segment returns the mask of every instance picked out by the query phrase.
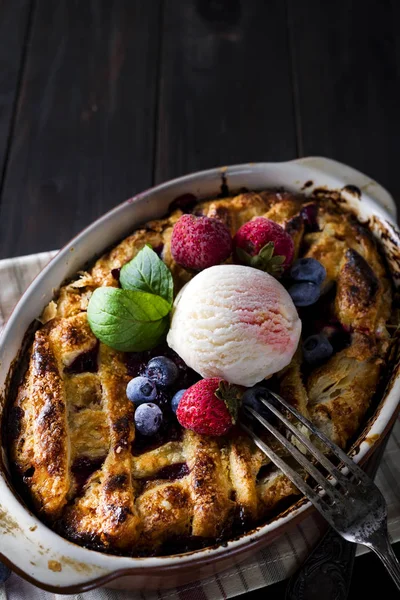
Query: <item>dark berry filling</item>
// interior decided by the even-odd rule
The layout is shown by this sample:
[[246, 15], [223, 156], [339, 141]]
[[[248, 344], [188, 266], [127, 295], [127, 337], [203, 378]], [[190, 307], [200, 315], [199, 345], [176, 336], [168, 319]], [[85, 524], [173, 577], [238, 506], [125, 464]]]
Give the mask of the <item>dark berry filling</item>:
[[120, 276], [121, 268], [115, 268], [111, 270], [111, 274], [114, 279], [119, 282], [120, 280]]
[[73, 374], [79, 374], [87, 372], [96, 373], [98, 370], [98, 358], [99, 342], [97, 342], [93, 348], [86, 352], [79, 354], [71, 364], [64, 369], [64, 373], [72, 375]]
[[159, 431], [154, 436], [145, 436], [136, 431], [134, 442], [133, 440], [131, 451], [134, 456], [138, 456], [144, 453], [155, 449], [163, 445], [168, 442], [175, 441], [181, 441], [182, 437], [182, 428], [177, 421], [175, 416], [171, 411], [165, 410], [163, 423]]
[[164, 244], [162, 243], [161, 243], [155, 247], [153, 247], [154, 252], [161, 258], [161, 255], [164, 248]]
[[197, 201], [197, 197], [191, 193], [187, 193], [182, 195], [175, 198], [170, 205], [170, 210], [172, 211], [178, 209], [182, 210], [182, 212], [187, 213], [191, 212]]
[[77, 488], [77, 497], [82, 493], [83, 488], [92, 474], [96, 471], [100, 469], [104, 462], [105, 457], [100, 457], [94, 459], [84, 456], [75, 460], [71, 468], [72, 474], [74, 475]]
[[276, 466], [271, 462], [267, 464], [262, 466], [261, 467], [257, 475], [257, 482], [259, 482], [265, 478], [266, 478], [271, 475], [275, 470], [276, 472]]
[[306, 231], [307, 232], [312, 232], [319, 231], [319, 227], [317, 218], [318, 214], [318, 208], [316, 203], [305, 204], [301, 210], [300, 214], [303, 219]]
[[146, 352], [129, 353], [125, 353], [125, 359], [127, 370], [128, 375], [133, 378], [139, 376], [144, 375], [146, 367], [148, 360], [147, 355], [150, 353], [146, 351]]
[[31, 466], [23, 473], [23, 479], [25, 483], [31, 478], [32, 478], [35, 472], [35, 467]]
[[189, 469], [187, 463], [177, 463], [175, 464], [168, 465], [158, 471], [151, 479], [176, 480], [183, 478], [189, 474]]

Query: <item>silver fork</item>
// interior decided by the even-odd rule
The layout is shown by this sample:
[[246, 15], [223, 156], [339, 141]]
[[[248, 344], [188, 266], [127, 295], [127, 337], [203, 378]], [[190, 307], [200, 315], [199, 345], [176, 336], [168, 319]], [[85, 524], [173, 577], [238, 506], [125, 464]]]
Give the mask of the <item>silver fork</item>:
[[244, 410], [256, 419], [271, 433], [314, 480], [319, 485], [316, 489], [307, 483], [301, 475], [254, 433], [247, 424], [240, 422], [241, 426], [260, 449], [293, 483], [312, 503], [334, 530], [348, 541], [365, 545], [378, 555], [400, 591], [400, 565], [390, 545], [387, 527], [387, 508], [385, 500], [377, 486], [344, 452], [308, 420], [282, 398], [270, 390], [265, 392], [278, 401], [280, 407], [288, 411], [315, 436], [325, 444], [332, 454], [339, 459], [343, 467], [337, 467], [279, 410], [266, 398], [258, 398], [263, 404], [297, 439], [329, 474], [326, 478], [313, 462], [267, 420], [250, 406], [245, 406]]

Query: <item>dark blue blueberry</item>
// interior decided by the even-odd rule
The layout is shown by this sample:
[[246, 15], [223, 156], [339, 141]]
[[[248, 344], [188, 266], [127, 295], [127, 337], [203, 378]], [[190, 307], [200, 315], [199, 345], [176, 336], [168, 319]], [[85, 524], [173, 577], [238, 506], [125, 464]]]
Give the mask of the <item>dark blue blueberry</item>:
[[187, 389], [183, 389], [176, 392], [171, 401], [171, 407], [172, 411], [176, 414], [177, 409], [180, 401], [182, 397], [186, 390]]
[[303, 282], [299, 283], [296, 283], [289, 287], [288, 291], [292, 299], [294, 304], [298, 307], [302, 307], [309, 306], [317, 302], [320, 296], [320, 287], [314, 283], [310, 282]]
[[156, 434], [160, 428], [163, 420], [163, 415], [160, 407], [150, 402], [147, 404], [140, 404], [135, 411], [135, 423], [137, 431], [140, 433], [147, 436]]
[[168, 358], [163, 356], [158, 356], [151, 359], [148, 364], [146, 370], [146, 376], [159, 386], [163, 387], [167, 387], [173, 384], [178, 377], [179, 371], [175, 362]]
[[330, 342], [325, 335], [321, 334], [317, 334], [311, 336], [307, 338], [303, 344], [303, 352], [304, 358], [307, 363], [311, 365], [316, 365], [326, 360], [331, 356], [333, 352], [333, 348]]
[[251, 388], [249, 388], [243, 393], [242, 400], [243, 404], [249, 406], [259, 413], [260, 415], [269, 420], [270, 420], [272, 415], [269, 409], [260, 401], [260, 397], [264, 398], [270, 402], [274, 403], [266, 388], [260, 385], [256, 385]]
[[0, 563], [0, 584], [5, 583], [10, 576], [11, 575], [11, 571], [7, 566], [2, 563]]
[[154, 403], [147, 403], [145, 404], [141, 404], [136, 410], [134, 416], [135, 425], [138, 432], [145, 436], [151, 436], [157, 433], [161, 426], [163, 418], [162, 410]]
[[291, 269], [290, 274], [293, 280], [298, 281], [305, 281], [312, 282], [318, 285], [322, 284], [326, 277], [326, 269], [320, 262], [313, 258], [301, 258], [294, 263]]
[[157, 391], [155, 383], [146, 377], [138, 376], [129, 381], [126, 391], [127, 396], [129, 400], [137, 405], [147, 402], [155, 400], [157, 397]]

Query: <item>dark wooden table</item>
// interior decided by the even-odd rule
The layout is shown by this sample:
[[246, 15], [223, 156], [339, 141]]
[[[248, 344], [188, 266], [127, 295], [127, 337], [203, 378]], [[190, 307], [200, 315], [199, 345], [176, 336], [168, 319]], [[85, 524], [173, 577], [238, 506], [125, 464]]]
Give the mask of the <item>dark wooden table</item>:
[[[279, 161], [307, 155], [323, 155], [343, 161], [365, 172], [388, 188], [395, 198], [400, 198], [399, 156], [400, 136], [400, 4], [397, 0], [123, 0], [0, 0], [0, 258], [58, 248], [88, 223], [118, 203], [157, 182], [203, 168], [246, 161]], [[352, 596], [370, 597], [371, 582], [379, 577], [386, 586], [387, 578], [375, 559], [371, 557], [357, 559]], [[282, 584], [268, 589], [269, 598], [282, 598]], [[396, 596], [388, 584], [386, 598]]]

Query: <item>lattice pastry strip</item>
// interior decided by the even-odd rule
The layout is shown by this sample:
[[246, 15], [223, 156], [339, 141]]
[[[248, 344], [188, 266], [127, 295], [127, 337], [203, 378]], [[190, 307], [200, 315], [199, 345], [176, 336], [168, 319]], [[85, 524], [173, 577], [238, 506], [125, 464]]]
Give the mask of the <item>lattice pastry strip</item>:
[[56, 354], [45, 327], [36, 334], [33, 348], [26, 401], [21, 403], [24, 407], [29, 404], [29, 409], [33, 414], [32, 428], [29, 432], [33, 439], [25, 438], [25, 442], [31, 443], [32, 460], [30, 464], [29, 478], [37, 507], [45, 513], [59, 515], [66, 501], [70, 485], [69, 464], [70, 451], [68, 442], [67, 411], [64, 386], [63, 386]]
[[[129, 379], [120, 353], [100, 344], [98, 359], [98, 376], [102, 392], [103, 418], [109, 433], [109, 446], [105, 460], [100, 470], [92, 476], [84, 489], [83, 496], [77, 499], [72, 506], [67, 508], [64, 520], [66, 526], [74, 535], [95, 538], [99, 544], [111, 544], [117, 548], [130, 546], [137, 540], [140, 521], [135, 508], [134, 487], [132, 482], [131, 461], [131, 445], [134, 439], [133, 406], [126, 397], [126, 386]], [[90, 444], [86, 451], [90, 455], [92, 449]], [[90, 421], [86, 424], [90, 426]]]

